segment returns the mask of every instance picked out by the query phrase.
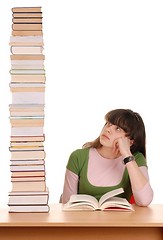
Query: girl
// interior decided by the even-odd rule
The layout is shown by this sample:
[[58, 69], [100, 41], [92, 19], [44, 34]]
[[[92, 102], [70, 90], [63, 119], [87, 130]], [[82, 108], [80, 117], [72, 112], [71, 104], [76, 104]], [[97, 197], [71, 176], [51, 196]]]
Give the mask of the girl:
[[125, 198], [131, 202], [131, 197], [134, 198], [135, 203], [140, 206], [146, 206], [150, 204], [153, 198], [153, 192], [149, 180], [146, 158], [146, 138], [145, 127], [141, 116], [137, 113], [129, 109], [118, 109], [108, 112], [105, 116], [106, 123], [104, 126], [99, 136], [96, 140], [84, 144], [82, 149], [78, 149], [71, 153], [66, 169], [64, 186], [61, 203], [66, 203], [72, 194], [88, 194], [97, 198], [97, 200], [104, 194], [109, 191], [122, 187], [125, 192], [119, 196]]

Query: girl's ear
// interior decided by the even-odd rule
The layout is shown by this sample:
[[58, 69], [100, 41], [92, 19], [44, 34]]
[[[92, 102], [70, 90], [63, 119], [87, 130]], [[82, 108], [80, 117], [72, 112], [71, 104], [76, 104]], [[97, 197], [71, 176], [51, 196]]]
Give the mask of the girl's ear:
[[131, 147], [134, 143], [134, 140], [130, 140], [130, 145]]

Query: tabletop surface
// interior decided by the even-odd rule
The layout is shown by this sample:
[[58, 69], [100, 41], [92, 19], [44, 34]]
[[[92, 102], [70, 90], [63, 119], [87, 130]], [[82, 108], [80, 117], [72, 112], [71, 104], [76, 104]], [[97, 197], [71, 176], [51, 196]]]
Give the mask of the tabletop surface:
[[123, 227], [127, 226], [138, 227], [163, 227], [163, 204], [152, 204], [147, 207], [142, 207], [134, 206], [135, 212], [109, 211], [91, 211], [87, 212], [81, 211], [66, 212], [62, 211], [62, 204], [51, 204], [49, 213], [9, 213], [7, 208], [0, 208], [0, 227], [31, 227], [64, 227]]

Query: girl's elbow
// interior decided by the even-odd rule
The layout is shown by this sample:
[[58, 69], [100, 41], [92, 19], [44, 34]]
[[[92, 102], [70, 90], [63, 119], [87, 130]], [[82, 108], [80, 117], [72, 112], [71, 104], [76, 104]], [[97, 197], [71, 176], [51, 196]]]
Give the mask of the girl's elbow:
[[150, 196], [147, 197], [149, 198], [145, 197], [140, 199], [135, 199], [136, 206], [137, 205], [141, 207], [146, 207], [150, 205], [153, 199], [153, 194], [154, 196], [153, 192], [153, 190], [150, 195]]

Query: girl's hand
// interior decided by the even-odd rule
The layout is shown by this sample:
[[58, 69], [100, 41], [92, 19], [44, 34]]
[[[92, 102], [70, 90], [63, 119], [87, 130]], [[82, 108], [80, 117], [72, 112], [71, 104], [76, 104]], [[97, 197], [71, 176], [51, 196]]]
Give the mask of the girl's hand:
[[113, 150], [115, 154], [117, 153], [118, 155], [118, 153], [122, 155], [123, 157], [127, 157], [133, 154], [131, 153], [130, 148], [131, 144], [132, 146], [132, 141], [127, 137], [122, 137], [117, 139], [114, 142]]

